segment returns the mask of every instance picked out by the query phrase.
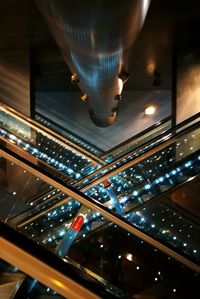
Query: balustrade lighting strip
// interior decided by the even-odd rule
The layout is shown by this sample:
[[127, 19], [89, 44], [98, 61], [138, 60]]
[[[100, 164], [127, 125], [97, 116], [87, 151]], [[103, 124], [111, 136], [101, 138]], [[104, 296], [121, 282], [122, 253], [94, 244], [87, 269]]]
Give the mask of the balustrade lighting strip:
[[21, 114], [13, 109], [0, 102], [0, 110], [1, 110], [11, 115], [15, 118], [32, 128], [41, 133], [45, 136], [52, 138], [63, 146], [68, 148], [77, 153], [78, 154], [82, 154], [86, 157], [93, 163], [98, 165], [99, 166], [105, 165], [105, 161], [102, 159], [91, 153], [87, 153], [89, 152], [66, 138], [63, 137], [40, 124], [36, 122]]
[[9, 241], [6, 240], [2, 237], [0, 237], [0, 242], [1, 246], [0, 257], [9, 263], [13, 265], [45, 285], [51, 288], [66, 298], [71, 299], [78, 299], [76, 298], [85, 299], [85, 298], [92, 299], [99, 299], [100, 297], [96, 295], [76, 282], [65, 275], [61, 273], [42, 261], [36, 258], [22, 249], [18, 247]]
[[94, 200], [89, 198], [84, 194], [82, 194], [78, 191], [75, 191], [73, 187], [66, 187], [63, 183], [58, 181], [58, 179], [53, 179], [45, 174], [38, 170], [36, 166], [30, 166], [9, 154], [9, 153], [1, 149], [0, 150], [0, 155], [24, 169], [28, 171], [33, 175], [39, 178], [45, 182], [51, 185], [55, 188], [60, 190], [89, 208], [101, 213], [102, 216], [106, 218], [110, 221], [124, 229], [128, 232], [138, 237], [152, 246], [162, 251], [166, 254], [170, 256], [183, 264], [197, 272], [200, 272], [200, 267], [191, 261], [177, 253], [163, 244], [154, 239], [132, 226], [122, 218], [114, 215], [114, 214], [102, 205], [98, 203]]

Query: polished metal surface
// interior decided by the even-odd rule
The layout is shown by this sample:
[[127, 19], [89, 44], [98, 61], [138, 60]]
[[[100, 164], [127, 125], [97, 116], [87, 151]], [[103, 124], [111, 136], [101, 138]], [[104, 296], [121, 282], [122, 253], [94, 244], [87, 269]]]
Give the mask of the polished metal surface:
[[77, 83], [85, 96], [81, 98], [87, 104], [92, 121], [97, 125], [103, 127], [113, 124], [116, 119], [118, 108], [118, 104], [121, 97], [124, 82], [126, 81], [131, 70], [129, 68], [129, 57], [131, 49], [144, 21], [150, 2], [150, 0], [128, 0], [124, 2], [122, 7], [121, 2], [112, 0], [84, 1], [79, 0], [75, 3], [71, 1], [59, 0], [35, 0], [38, 6], [72, 73], [72, 83]]

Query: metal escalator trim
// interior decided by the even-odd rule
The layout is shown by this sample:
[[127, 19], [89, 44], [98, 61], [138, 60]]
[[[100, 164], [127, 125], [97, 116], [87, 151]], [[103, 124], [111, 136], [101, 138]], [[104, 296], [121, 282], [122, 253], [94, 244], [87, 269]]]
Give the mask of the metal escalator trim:
[[[4, 143], [5, 142], [7, 148], [9, 148], [12, 152], [16, 152], [17, 153], [22, 157], [28, 161], [36, 165], [39, 165], [40, 167], [44, 167], [43, 166], [49, 170], [47, 171], [53, 171], [51, 172], [57, 173], [57, 175], [61, 177], [62, 175], [62, 179], [66, 182], [67, 181], [68, 183], [73, 180], [73, 179], [63, 172], [62, 172], [57, 168], [56, 168], [50, 164], [42, 160], [41, 159], [40, 157], [36, 157], [30, 153], [24, 150], [11, 142], [7, 138], [0, 136], [0, 141], [1, 139]], [[0, 126], [1, 128], [1, 124]]]
[[30, 163], [26, 163], [12, 155], [8, 153], [8, 150], [0, 150], [0, 155], [1, 155], [12, 162], [28, 171], [42, 180], [51, 185], [55, 188], [61, 190], [62, 192], [67, 194], [74, 199], [77, 200], [87, 207], [92, 209], [101, 213], [102, 216], [106, 218], [110, 221], [124, 229], [134, 235], [138, 237], [152, 246], [160, 250], [166, 254], [177, 260], [186, 266], [192, 269], [197, 272], [200, 272], [200, 267], [191, 261], [181, 255], [160, 242], [152, 238], [131, 225], [130, 223], [123, 218], [119, 216], [117, 216], [111, 211], [93, 199], [88, 197], [72, 187], [68, 187], [58, 180], [49, 175], [46, 175], [44, 171], [39, 170], [35, 165], [30, 165]]
[[23, 282], [25, 277], [25, 274], [19, 273], [18, 274], [14, 273], [8, 273], [1, 275], [1, 279], [5, 280], [2, 285], [2, 280], [0, 286], [0, 298], [3, 298], [4, 299], [4, 296], [2, 297], [2, 291], [5, 296], [4, 290], [5, 291], [6, 291], [7, 296], [10, 296], [5, 298], [14, 299], [15, 297], [15, 296]]
[[[28, 219], [32, 219], [36, 213], [35, 214], [34, 212], [40, 205], [43, 206], [44, 202], [39, 202], [41, 203], [37, 203], [37, 204], [30, 207], [26, 210], [19, 213], [19, 214], [12, 216], [7, 219], [7, 223], [8, 223], [17, 227], [19, 223], [23, 223]], [[45, 199], [45, 204], [49, 204], [52, 200], [56, 199], [61, 193], [59, 193], [57, 194], [52, 196], [48, 199], [46, 201]], [[65, 200], [66, 202], [70, 201], [71, 198], [68, 196], [64, 196], [66, 197], [61, 200]], [[34, 213], [32, 215], [29, 215], [27, 216], [28, 213], [30, 213], [32, 212]], [[41, 198], [42, 197], [39, 197], [39, 201]]]
[[64, 275], [45, 263], [24, 250], [11, 243], [10, 241], [6, 240], [2, 237], [0, 237], [1, 249], [0, 256], [5, 260], [44, 284], [48, 286], [63, 296], [70, 299], [75, 299], [80, 298], [84, 299], [87, 298], [96, 299], [101, 298], [85, 288], [65, 275]]
[[82, 148], [76, 144], [69, 140], [63, 137], [40, 124], [35, 121], [32, 120], [4, 104], [0, 102], [0, 110], [2, 110], [8, 113], [13, 116], [20, 121], [34, 129], [41, 133], [45, 136], [52, 138], [53, 137], [56, 141], [62, 145], [62, 146], [67, 147], [77, 153], [80, 154], [80, 153], [87, 157], [91, 162], [98, 165], [98, 166], [105, 165], [105, 161], [93, 154]]
[[[102, 171], [108, 167], [110, 167], [119, 161], [123, 159], [129, 155], [130, 155], [130, 152], [127, 153], [120, 157], [116, 160], [101, 168], [88, 176], [86, 177], [89, 178], [93, 176], [93, 175], [97, 174]], [[187, 124], [192, 120], [193, 120], [197, 119], [200, 115], [200, 113], [198, 113], [198, 114], [190, 118], [190, 121], [187, 120], [183, 122], [174, 128], [173, 128], [168, 131], [174, 131], [178, 128], [182, 126], [183, 124]], [[191, 129], [190, 127], [176, 134], [175, 135], [174, 137], [178, 135], [183, 134], [187, 131]], [[147, 141], [146, 143], [142, 145], [135, 149], [133, 150], [136, 151], [143, 147], [151, 141]], [[84, 189], [87, 188], [89, 185], [89, 188], [92, 187], [91, 182], [90, 184], [85, 187], [85, 188], [82, 188], [79, 190], [83, 191], [83, 192], [88, 190], [89, 189]], [[76, 186], [80, 184], [87, 178], [84, 178], [82, 179], [73, 185], [74, 186]], [[45, 208], [44, 212], [52, 210], [50, 209], [52, 208], [47, 208], [47, 211]], [[166, 132], [165, 132], [159, 136], [163, 136], [168, 133]], [[194, 127], [196, 126], [196, 122], [193, 126]], [[159, 137], [154, 137], [153, 140], [157, 138]], [[137, 158], [138, 158], [141, 156], [139, 155]], [[133, 162], [136, 158], [132, 160]], [[19, 215], [20, 216], [21, 212]], [[164, 140], [163, 142], [165, 142]], [[40, 215], [39, 213], [38, 215]], [[27, 223], [26, 221], [25, 223]], [[168, 118], [167, 119], [168, 121]], [[197, 123], [198, 125], [198, 122]], [[132, 150], [131, 151], [132, 153]], [[49, 167], [49, 164], [48, 165]]]

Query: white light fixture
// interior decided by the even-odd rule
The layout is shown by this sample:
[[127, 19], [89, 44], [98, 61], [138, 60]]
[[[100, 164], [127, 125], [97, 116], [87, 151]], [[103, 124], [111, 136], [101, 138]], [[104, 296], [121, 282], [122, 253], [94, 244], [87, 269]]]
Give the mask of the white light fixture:
[[127, 253], [126, 255], [126, 259], [132, 262], [134, 258], [132, 254], [131, 253]]
[[123, 82], [121, 78], [118, 78], [118, 94], [121, 95], [123, 88]]
[[151, 106], [146, 107], [144, 112], [146, 116], [147, 115], [153, 115], [155, 113], [156, 109], [157, 108], [153, 105], [149, 105]]

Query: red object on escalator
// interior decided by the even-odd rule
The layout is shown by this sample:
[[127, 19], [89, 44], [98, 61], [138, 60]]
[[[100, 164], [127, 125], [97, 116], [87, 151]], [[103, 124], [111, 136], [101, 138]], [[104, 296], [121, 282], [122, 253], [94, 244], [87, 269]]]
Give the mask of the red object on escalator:
[[72, 229], [77, 230], [75, 231], [79, 231], [82, 226], [84, 222], [84, 217], [82, 215], [78, 215], [75, 219], [72, 225]]
[[111, 182], [110, 184], [109, 180], [107, 180], [103, 182], [104, 187], [106, 188], [111, 186]]

